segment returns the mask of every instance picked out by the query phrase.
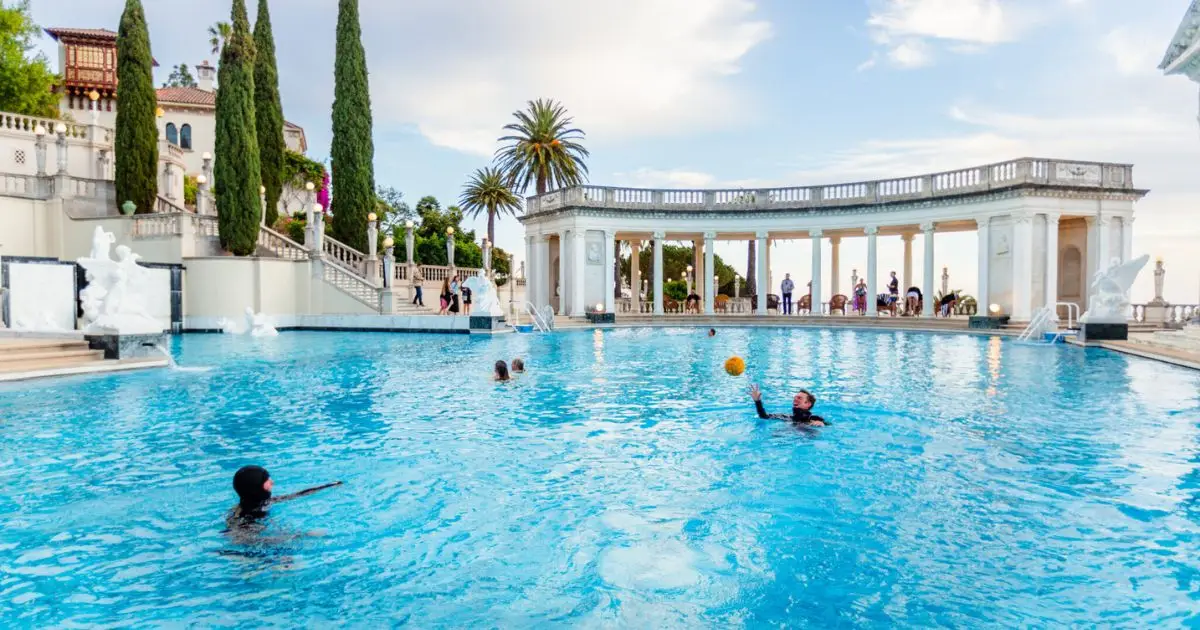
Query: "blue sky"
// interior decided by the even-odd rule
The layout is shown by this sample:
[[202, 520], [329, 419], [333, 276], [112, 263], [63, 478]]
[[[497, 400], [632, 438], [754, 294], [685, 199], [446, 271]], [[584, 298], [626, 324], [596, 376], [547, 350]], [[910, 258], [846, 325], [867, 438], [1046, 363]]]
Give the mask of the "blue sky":
[[[1190, 0], [558, 0], [361, 0], [361, 10], [373, 94], [377, 181], [402, 190], [411, 203], [426, 193], [450, 203], [471, 171], [487, 164], [500, 128], [528, 98], [560, 98], [589, 136], [591, 180], [596, 184], [691, 187], [818, 184], [946, 170], [1028, 155], [1133, 162], [1137, 185], [1154, 190], [1138, 208], [1134, 250], [1167, 259], [1167, 300], [1194, 303], [1200, 290], [1200, 184], [1194, 174], [1200, 161], [1196, 85], [1181, 77], [1164, 77], [1155, 69]], [[274, 0], [272, 10], [286, 117], [306, 128], [313, 158], [328, 155], [336, 1], [330, 0]], [[173, 0], [144, 0], [161, 81], [173, 64], [211, 59], [205, 27], [228, 14], [228, 4]], [[44, 26], [116, 27], [124, 0], [33, 0], [34, 17]], [[935, 264], [949, 266], [954, 286], [971, 291], [975, 285], [974, 233], [940, 237]], [[777, 275], [808, 276], [809, 244], [784, 244], [773, 255]], [[523, 255], [520, 225], [508, 218], [498, 228], [498, 244]], [[843, 270], [865, 266], [865, 242], [849, 241], [842, 248]], [[881, 240], [881, 270], [900, 267], [899, 238]], [[744, 267], [744, 246], [722, 243], [717, 252]], [[1135, 289], [1134, 300], [1151, 297], [1148, 272]], [[918, 238], [915, 270], [922, 265]]]

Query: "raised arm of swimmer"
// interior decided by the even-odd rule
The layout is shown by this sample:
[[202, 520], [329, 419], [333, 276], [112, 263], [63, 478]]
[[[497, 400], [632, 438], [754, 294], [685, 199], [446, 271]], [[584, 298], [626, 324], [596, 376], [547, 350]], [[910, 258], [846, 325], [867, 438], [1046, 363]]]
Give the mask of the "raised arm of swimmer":
[[343, 485], [342, 480], [330, 483], [321, 485], [271, 499], [271, 503], [276, 503], [290, 500], [301, 497], [310, 495], [322, 490]]
[[761, 391], [756, 384], [750, 386], [750, 395], [755, 404], [758, 417], [762, 419], [770, 419], [789, 420], [798, 425], [811, 426], [827, 426], [827, 422], [821, 417], [810, 412], [816, 401], [814, 396], [806, 390], [802, 390], [796, 394], [793, 400], [792, 414], [767, 414], [761, 399]]

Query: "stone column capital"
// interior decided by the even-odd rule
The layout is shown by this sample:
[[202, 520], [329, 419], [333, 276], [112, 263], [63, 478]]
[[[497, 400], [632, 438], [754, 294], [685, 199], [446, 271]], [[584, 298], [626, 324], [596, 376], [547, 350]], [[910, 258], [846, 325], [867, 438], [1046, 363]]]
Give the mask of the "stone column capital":
[[757, 239], [765, 239], [769, 238], [769, 232], [765, 230], [760, 230], [755, 233]]
[[1123, 225], [1128, 226], [1132, 225], [1135, 221], [1135, 217], [1131, 216], [1122, 217], [1122, 221]]
[[1045, 215], [1048, 225], [1056, 225], [1059, 223], [1061, 216], [1059, 213], [1046, 213]]
[[614, 239], [616, 231], [615, 229], [607, 228], [602, 230], [603, 233], [606, 240], [610, 240]]
[[1032, 213], [1024, 212], [1013, 213], [1012, 218], [1015, 224], [1019, 225], [1031, 223], [1034, 215]]
[[706, 231], [703, 235], [704, 239], [707, 241], [715, 240], [717, 235], [715, 231]]
[[665, 232], [660, 230], [658, 231], [654, 231], [652, 234], [653, 239], [657, 242], [665, 239]]
[[572, 236], [575, 240], [583, 240], [585, 237], [585, 231], [576, 229], [570, 231]]
[[879, 230], [878, 226], [871, 225], [873, 226], [866, 226], [864, 229], [864, 233], [869, 236], [874, 236], [878, 234]]
[[840, 245], [842, 238], [841, 236], [830, 236], [829, 239], [831, 245], [836, 246]]
[[978, 229], [986, 229], [990, 226], [991, 218], [989, 215], [984, 217], [977, 217], [975, 220]]
[[927, 222], [920, 224], [920, 230], [924, 233], [928, 234], [935, 231], [935, 222]]
[[911, 232], [906, 232], [901, 234], [902, 241], [907, 243], [911, 242], [914, 238], [916, 234]]
[[823, 230], [819, 229], [813, 229], [809, 231], [810, 238], [819, 239], [823, 237]]

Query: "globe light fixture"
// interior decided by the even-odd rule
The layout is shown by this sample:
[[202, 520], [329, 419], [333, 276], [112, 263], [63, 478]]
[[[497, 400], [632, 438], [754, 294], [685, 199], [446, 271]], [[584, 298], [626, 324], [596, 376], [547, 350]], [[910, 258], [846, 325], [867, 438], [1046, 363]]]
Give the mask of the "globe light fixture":
[[60, 135], [65, 134], [67, 129], [64, 123], [58, 122], [55, 127], [55, 133]]
[[315, 204], [314, 205], [314, 212], [317, 213], [321, 213], [323, 210], [322, 204], [317, 203]]
[[687, 265], [686, 269], [687, 273], [689, 273], [693, 272], [694, 269], [692, 265]]
[[46, 135], [47, 129], [40, 124], [35, 127], [35, 135], [40, 137]]
[[100, 95], [97, 91], [93, 89], [90, 93], [89, 91], [88, 97], [91, 101], [95, 102], [99, 99]]
[[209, 152], [204, 152], [202, 155], [202, 159], [205, 160], [211, 160], [213, 157], [211, 153]]
[[313, 183], [314, 182], [306, 182], [305, 187], [306, 191], [311, 192], [313, 191], [315, 187]]
[[260, 186], [260, 194], [265, 194], [266, 190], [265, 186]]
[[196, 177], [196, 181], [198, 185], [203, 185], [207, 183], [207, 178], [205, 175], [201, 174]]
[[367, 218], [369, 222], [374, 222], [378, 219], [376, 213], [372, 212], [368, 214]]
[[165, 110], [161, 107], [157, 107], [156, 110], [156, 116], [161, 118], [165, 114]]
[[405, 228], [410, 229], [414, 227], [414, 222], [411, 220], [406, 220], [405, 223]]
[[994, 303], [989, 306], [989, 312], [994, 316], [1001, 314], [1002, 309], [1000, 305]]
[[388, 250], [394, 246], [394, 240], [390, 237], [386, 237], [383, 242], [383, 247]]
[[452, 227], [447, 227], [446, 230], [446, 234], [451, 237], [454, 233], [454, 228]]
[[603, 303], [597, 303], [595, 306], [595, 312], [599, 313], [603, 313], [605, 308]]

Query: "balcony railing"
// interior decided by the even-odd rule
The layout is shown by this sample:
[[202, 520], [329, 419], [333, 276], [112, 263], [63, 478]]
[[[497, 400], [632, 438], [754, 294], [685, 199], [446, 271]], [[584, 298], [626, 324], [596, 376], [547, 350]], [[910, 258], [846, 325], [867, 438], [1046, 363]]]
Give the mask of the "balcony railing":
[[1030, 185], [1064, 188], [1083, 188], [1137, 192], [1133, 185], [1132, 165], [1030, 158], [932, 174], [843, 184], [753, 189], [686, 190], [625, 188], [584, 185], [561, 189], [527, 199], [525, 217], [567, 208], [591, 208], [672, 211], [721, 211], [798, 210], [888, 203], [965, 195]]

